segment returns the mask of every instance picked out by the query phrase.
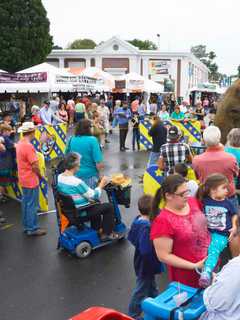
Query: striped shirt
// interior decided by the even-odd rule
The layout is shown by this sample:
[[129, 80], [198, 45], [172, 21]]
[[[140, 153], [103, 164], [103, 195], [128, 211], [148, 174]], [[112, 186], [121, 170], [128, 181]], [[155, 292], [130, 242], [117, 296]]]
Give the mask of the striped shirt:
[[174, 166], [179, 163], [186, 163], [189, 155], [191, 154], [190, 149], [190, 148], [187, 144], [179, 142], [175, 142], [177, 143], [167, 143], [161, 146], [160, 151], [160, 157], [162, 157], [164, 161], [165, 167], [164, 171], [168, 174], [172, 174], [174, 170]]
[[83, 206], [87, 205], [92, 201], [96, 201], [100, 199], [101, 193], [101, 189], [98, 187], [94, 189], [92, 189], [84, 182], [80, 179], [74, 176], [67, 176], [61, 173], [58, 177], [58, 183], [57, 187], [59, 192], [63, 193], [63, 194], [71, 196], [73, 200], [75, 205], [77, 208]]

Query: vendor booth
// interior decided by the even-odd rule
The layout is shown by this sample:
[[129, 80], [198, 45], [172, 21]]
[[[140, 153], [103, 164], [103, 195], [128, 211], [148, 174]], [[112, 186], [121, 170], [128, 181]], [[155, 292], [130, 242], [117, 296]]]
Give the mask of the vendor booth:
[[226, 88], [221, 88], [219, 85], [211, 83], [199, 83], [198, 85], [194, 87], [189, 90], [189, 97], [190, 103], [193, 107], [194, 106], [199, 102], [203, 102], [205, 98], [207, 98], [211, 104], [213, 101], [217, 101], [221, 95], [225, 93]]

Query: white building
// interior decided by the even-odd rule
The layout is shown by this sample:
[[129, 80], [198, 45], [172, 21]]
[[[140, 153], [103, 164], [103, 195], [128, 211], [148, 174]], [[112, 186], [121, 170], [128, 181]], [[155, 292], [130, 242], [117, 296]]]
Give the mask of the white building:
[[159, 83], [163, 83], [164, 79], [170, 79], [174, 81], [175, 85], [175, 93], [177, 97], [187, 97], [189, 89], [201, 83], [208, 82], [208, 68], [190, 52], [162, 52], [158, 50], [140, 50], [127, 42], [116, 37], [112, 38], [90, 50], [86, 49], [78, 50], [53, 50], [47, 58], [47, 62], [61, 68], [83, 68], [91, 66], [95, 66], [116, 76], [131, 72], [135, 72]]

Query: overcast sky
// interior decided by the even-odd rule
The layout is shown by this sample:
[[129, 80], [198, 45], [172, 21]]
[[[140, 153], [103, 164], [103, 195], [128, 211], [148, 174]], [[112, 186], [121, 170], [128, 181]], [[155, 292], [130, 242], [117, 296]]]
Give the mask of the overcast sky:
[[61, 46], [66, 47], [68, 43], [76, 39], [83, 38], [90, 38], [97, 42], [104, 41], [116, 35], [125, 40], [136, 38], [147, 39], [157, 42], [156, 33], [161, 34], [161, 51], [189, 51], [192, 45], [204, 44], [207, 45], [207, 49], [215, 51], [217, 55], [217, 61], [221, 72], [229, 74], [236, 73], [237, 67], [240, 63], [240, 30], [239, 26], [240, 6], [240, 0], [145, 0], [141, 1], [133, 0], [55, 0], [42, 0], [43, 3], [48, 13], [51, 25], [51, 33], [54, 38], [54, 43]]

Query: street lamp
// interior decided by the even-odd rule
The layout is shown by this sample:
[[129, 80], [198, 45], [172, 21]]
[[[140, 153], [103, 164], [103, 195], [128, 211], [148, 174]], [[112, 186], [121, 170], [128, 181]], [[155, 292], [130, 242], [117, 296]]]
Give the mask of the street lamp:
[[160, 50], [160, 34], [157, 34], [158, 42], [158, 50]]

